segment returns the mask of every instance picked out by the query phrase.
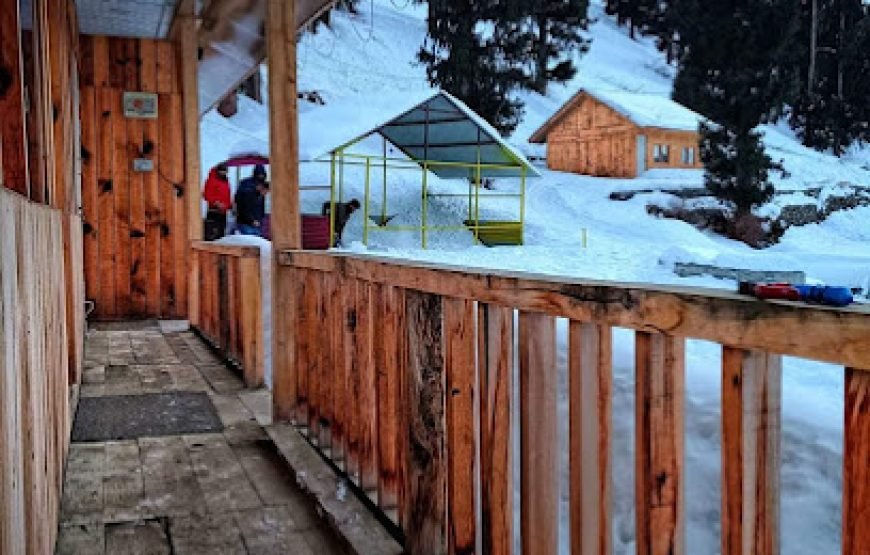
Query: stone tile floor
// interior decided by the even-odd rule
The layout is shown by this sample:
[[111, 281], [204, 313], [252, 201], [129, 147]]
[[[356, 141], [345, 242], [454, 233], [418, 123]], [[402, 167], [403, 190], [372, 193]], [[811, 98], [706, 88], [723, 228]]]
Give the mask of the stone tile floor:
[[246, 391], [240, 379], [190, 331], [162, 331], [156, 322], [104, 325], [89, 333], [81, 396], [130, 395], [176, 391], [204, 391], [209, 395], [225, 428], [222, 433], [149, 437], [131, 440], [71, 444], [65, 479], [60, 528], [56, 552], [61, 555], [266, 554], [324, 555], [345, 553], [322, 526], [304, 496], [290, 480], [262, 426], [271, 424], [269, 390]]

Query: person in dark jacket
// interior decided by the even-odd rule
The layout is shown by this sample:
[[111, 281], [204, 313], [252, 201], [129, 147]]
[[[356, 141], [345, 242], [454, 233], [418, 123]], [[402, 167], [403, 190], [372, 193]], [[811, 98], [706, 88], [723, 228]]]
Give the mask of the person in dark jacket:
[[216, 166], [211, 170], [204, 186], [203, 197], [208, 206], [206, 217], [204, 223], [204, 237], [206, 241], [213, 241], [221, 238], [226, 234], [227, 220], [227, 213], [232, 207], [231, 193], [228, 178], [228, 167], [224, 162]]
[[269, 186], [266, 180], [266, 171], [264, 165], [256, 165], [252, 176], [241, 181], [235, 197], [238, 231], [244, 235], [250, 235], [263, 236], [263, 222], [265, 215], [265, 197], [269, 191]]
[[[355, 198], [346, 203], [335, 203], [335, 211], [334, 226], [335, 235], [334, 242], [335, 246], [342, 246], [342, 234], [345, 227], [352, 214], [361, 207], [360, 201]], [[329, 216], [332, 204], [331, 202], [325, 202], [322, 207], [322, 215]]]

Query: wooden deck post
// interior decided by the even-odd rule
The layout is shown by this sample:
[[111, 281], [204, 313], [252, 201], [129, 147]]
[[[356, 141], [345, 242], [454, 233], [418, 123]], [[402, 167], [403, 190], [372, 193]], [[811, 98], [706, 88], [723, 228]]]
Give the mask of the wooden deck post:
[[521, 434], [521, 523], [522, 553], [530, 555], [556, 555], [558, 547], [558, 514], [559, 490], [557, 428], [557, 404], [558, 376], [556, 364], [556, 321], [554, 317], [539, 313], [521, 312], [519, 320], [520, 402]]
[[295, 0], [267, 0], [266, 37], [269, 73], [270, 143], [272, 179], [272, 242], [273, 248], [272, 285], [273, 319], [273, 396], [274, 416], [276, 421], [290, 419], [294, 412], [295, 394], [294, 344], [295, 340], [295, 285], [287, 268], [278, 264], [278, 255], [283, 249], [301, 249], [301, 222], [299, 208], [298, 130], [297, 103]]
[[748, 351], [724, 347], [722, 360], [722, 555], [775, 555], [779, 553], [779, 481], [781, 414], [781, 357], [757, 351]]
[[26, 195], [29, 193], [28, 158], [23, 96], [24, 92], [19, 0], [0, 0], [0, 73], [10, 80], [6, 90], [0, 90], [0, 185]]
[[845, 378], [844, 468], [843, 477], [843, 512], [842, 551], [843, 555], [864, 555], [870, 552], [870, 473], [868, 462], [870, 455], [870, 371], [847, 368]]
[[612, 551], [612, 465], [611, 450], [612, 390], [612, 331], [610, 327], [585, 322], [571, 321], [569, 329], [569, 427], [570, 523], [571, 553], [579, 555], [609, 555]]
[[[203, 240], [203, 231], [201, 202], [200, 134], [198, 66], [198, 34], [194, 1], [184, 0], [179, 5], [173, 30], [177, 44], [181, 76], [182, 98], [182, 111], [184, 123], [184, 161], [185, 195], [189, 246], [186, 252], [192, 252], [189, 247], [193, 242]], [[199, 274], [197, 265], [192, 265], [188, 270], [188, 314], [192, 325], [199, 325]], [[182, 264], [182, 260], [176, 262]]]
[[636, 522], [638, 555], [683, 555], [685, 551], [684, 438], [684, 392], [685, 372], [683, 339], [656, 333], [637, 332], [636, 337]]

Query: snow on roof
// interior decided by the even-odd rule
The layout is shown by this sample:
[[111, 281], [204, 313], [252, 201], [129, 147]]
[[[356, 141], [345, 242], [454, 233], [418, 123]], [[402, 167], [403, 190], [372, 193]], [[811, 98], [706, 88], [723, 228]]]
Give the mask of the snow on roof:
[[[505, 141], [493, 127], [461, 101], [444, 91], [428, 91], [406, 98], [398, 106], [395, 97], [366, 99], [365, 105], [360, 105], [358, 97], [346, 103], [336, 102], [325, 107], [307, 110], [300, 115], [301, 160], [311, 161], [328, 159], [332, 153], [351, 146], [373, 134], [380, 134], [411, 159], [422, 165], [422, 161], [476, 164], [479, 155], [481, 164], [509, 167], [490, 168], [484, 167], [481, 171], [481, 177], [520, 177], [524, 167], [527, 176], [539, 176], [538, 172], [521, 153]], [[468, 167], [443, 166], [432, 164], [427, 168], [442, 179], [470, 177]]]
[[700, 122], [707, 121], [704, 117], [666, 96], [660, 94], [640, 93], [623, 90], [612, 90], [583, 88], [564, 105], [531, 136], [530, 142], [545, 142], [547, 133], [557, 122], [580, 102], [585, 94], [590, 96], [621, 114], [640, 127], [647, 127], [687, 131], [697, 131]]

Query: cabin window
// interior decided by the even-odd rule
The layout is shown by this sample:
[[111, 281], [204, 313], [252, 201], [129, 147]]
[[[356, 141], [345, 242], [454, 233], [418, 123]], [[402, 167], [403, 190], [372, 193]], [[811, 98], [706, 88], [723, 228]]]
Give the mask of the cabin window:
[[653, 161], [657, 163], [665, 163], [669, 162], [669, 145], [663, 144], [654, 144], [653, 147]]
[[695, 155], [696, 157], [695, 148], [693, 147], [684, 147], [682, 150], [682, 163], [685, 165], [694, 165], [696, 160]]

